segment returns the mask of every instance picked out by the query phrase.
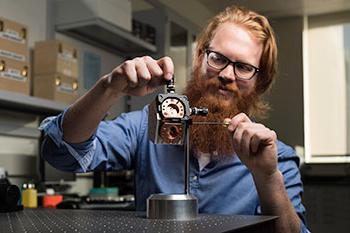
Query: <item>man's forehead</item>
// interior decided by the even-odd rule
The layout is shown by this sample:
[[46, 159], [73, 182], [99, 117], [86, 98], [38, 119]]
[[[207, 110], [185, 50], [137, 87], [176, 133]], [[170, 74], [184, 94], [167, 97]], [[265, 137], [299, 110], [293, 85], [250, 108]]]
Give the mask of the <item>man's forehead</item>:
[[249, 31], [246, 27], [230, 22], [220, 24], [215, 31], [212, 39], [209, 44], [210, 49], [216, 50], [229, 58], [233, 60], [240, 60], [258, 66], [260, 58], [262, 51], [262, 45]]

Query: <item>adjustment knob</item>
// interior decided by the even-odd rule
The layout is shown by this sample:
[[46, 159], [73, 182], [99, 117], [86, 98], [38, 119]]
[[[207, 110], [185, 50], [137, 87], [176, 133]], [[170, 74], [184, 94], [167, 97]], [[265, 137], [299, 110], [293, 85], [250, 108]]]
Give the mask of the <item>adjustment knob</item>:
[[191, 108], [191, 114], [193, 115], [197, 115], [204, 116], [208, 115], [208, 109], [206, 108], [200, 108], [195, 107]]

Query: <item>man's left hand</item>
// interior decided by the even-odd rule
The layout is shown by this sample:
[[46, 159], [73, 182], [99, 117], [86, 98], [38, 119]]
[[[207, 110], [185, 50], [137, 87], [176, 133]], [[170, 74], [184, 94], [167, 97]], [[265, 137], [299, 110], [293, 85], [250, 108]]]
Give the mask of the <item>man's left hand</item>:
[[248, 116], [243, 113], [241, 113], [228, 120], [230, 120], [230, 124], [227, 129], [232, 132], [233, 143], [233, 147], [236, 153], [240, 159], [254, 175], [264, 176], [268, 177], [274, 174], [277, 170], [277, 147], [276, 143], [277, 139], [276, 133], [268, 128], [261, 124], [252, 122]]

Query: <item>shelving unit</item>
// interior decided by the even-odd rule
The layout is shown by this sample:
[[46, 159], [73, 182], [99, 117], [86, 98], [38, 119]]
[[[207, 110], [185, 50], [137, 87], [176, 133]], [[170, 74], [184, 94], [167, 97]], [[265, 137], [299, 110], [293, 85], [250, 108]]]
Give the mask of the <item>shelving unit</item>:
[[[90, 8], [92, 7], [91, 2], [83, 0], [71, 1], [55, 1], [54, 7], [55, 21], [54, 26], [56, 31], [105, 50], [112, 53], [115, 53], [124, 57], [145, 54], [155, 54], [158, 48], [154, 45], [141, 39], [134, 35], [129, 31], [117, 24], [113, 24], [110, 20], [105, 20], [112, 14], [111, 9], [104, 15], [101, 11], [102, 7], [116, 7], [107, 3], [95, 5], [96, 9]], [[115, 14], [128, 15], [128, 8], [125, 13], [121, 10], [114, 13]], [[121, 15], [120, 20], [129, 20], [131, 25], [131, 18], [125, 16], [124, 19]]]
[[55, 115], [63, 111], [67, 106], [66, 104], [40, 98], [29, 96], [23, 95], [23, 94], [6, 91], [0, 90], [0, 109], [14, 110], [14, 111], [30, 113], [40, 115]]
[[111, 52], [121, 54], [121, 55], [136, 54], [156, 53], [157, 50], [155, 45], [146, 42], [135, 36], [131, 33], [120, 28], [107, 22], [102, 19], [96, 18], [91, 18], [91, 19], [79, 22], [75, 22], [64, 24], [60, 24], [56, 25], [56, 31], [67, 35], [90, 44]]
[[[40, 116], [42, 118], [52, 115], [56, 115], [63, 111], [67, 106], [66, 104], [44, 99], [25, 95], [18, 93], [0, 90], [0, 109], [32, 114]], [[13, 124], [8, 122], [4, 123], [0, 122], [0, 135], [15, 137], [29, 138], [38, 139], [40, 136], [40, 132], [37, 128], [27, 127], [23, 125]]]

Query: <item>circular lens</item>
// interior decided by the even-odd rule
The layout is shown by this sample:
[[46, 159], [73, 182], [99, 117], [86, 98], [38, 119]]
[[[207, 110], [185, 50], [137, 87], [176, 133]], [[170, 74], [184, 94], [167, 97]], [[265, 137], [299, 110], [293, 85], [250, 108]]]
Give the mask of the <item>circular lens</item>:
[[182, 125], [174, 125], [170, 123], [166, 123], [162, 125], [160, 132], [160, 136], [162, 139], [164, 143], [171, 144], [175, 144], [179, 143], [180, 140], [181, 142], [182, 136], [182, 131], [183, 133]]
[[250, 79], [255, 73], [255, 68], [252, 66], [248, 64], [238, 62], [236, 63], [235, 64], [235, 73], [239, 78], [246, 79]]
[[208, 64], [213, 67], [217, 69], [221, 69], [227, 65], [228, 60], [223, 56], [219, 54], [214, 52], [210, 52], [208, 55]]
[[173, 126], [169, 128], [169, 133], [168, 131], [169, 137], [170, 138], [174, 139], [175, 138], [179, 135], [179, 131], [177, 127]]
[[166, 118], [183, 118], [185, 114], [185, 108], [183, 102], [176, 98], [167, 98], [161, 105], [161, 109], [163, 117]]

